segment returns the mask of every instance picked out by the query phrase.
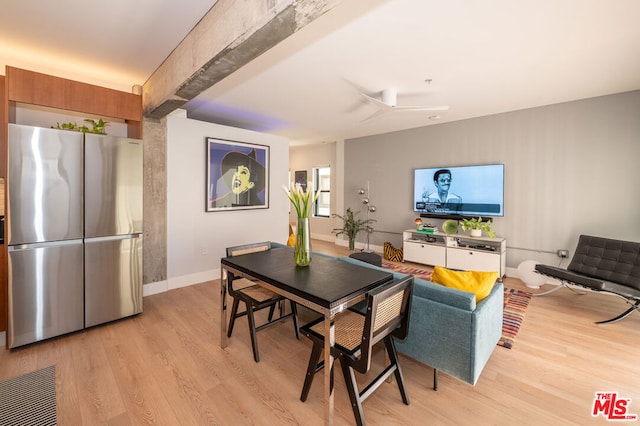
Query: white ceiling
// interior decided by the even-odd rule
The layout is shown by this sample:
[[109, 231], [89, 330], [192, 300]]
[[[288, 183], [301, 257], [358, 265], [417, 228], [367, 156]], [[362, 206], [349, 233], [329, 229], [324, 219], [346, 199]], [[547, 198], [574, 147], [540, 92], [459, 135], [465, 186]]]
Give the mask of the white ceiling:
[[[185, 105], [190, 117], [286, 136], [295, 144], [338, 140], [458, 120], [579, 99], [640, 89], [640, 2], [636, 0], [490, 0], [484, 1], [452, 0], [345, 0], [342, 4]], [[142, 84], [215, 1], [189, 0], [187, 9], [170, 0], [114, 1], [104, 11], [98, 1], [64, 0], [49, 2], [22, 0], [3, 5], [0, 20], [0, 58], [5, 57], [6, 41], [32, 62], [28, 68], [14, 61], [6, 64], [44, 72], [39, 56], [52, 60], [63, 72], [83, 72], [98, 81], [109, 78], [96, 70], [115, 70], [108, 87]], [[363, 99], [360, 92], [376, 96], [389, 87], [398, 90], [398, 105], [448, 105], [450, 110], [434, 120], [425, 112], [392, 112], [367, 121], [362, 121], [377, 110]]]
[[133, 85], [142, 85], [162, 62], [216, 2], [216, 0], [190, 0], [186, 2], [173, 0], [114, 0], [107, 2], [95, 0], [0, 0], [0, 66], [12, 66], [100, 85], [119, 90], [130, 91]]

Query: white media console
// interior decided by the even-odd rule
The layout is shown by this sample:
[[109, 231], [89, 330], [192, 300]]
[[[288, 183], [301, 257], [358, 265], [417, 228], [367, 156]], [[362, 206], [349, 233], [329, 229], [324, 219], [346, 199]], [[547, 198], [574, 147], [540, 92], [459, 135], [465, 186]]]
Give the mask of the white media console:
[[505, 238], [471, 237], [467, 235], [438, 233], [429, 234], [415, 230], [405, 230], [403, 234], [403, 252], [404, 260], [407, 261], [435, 266], [442, 266], [452, 269], [498, 272], [500, 278], [505, 277], [506, 271], [506, 242]]

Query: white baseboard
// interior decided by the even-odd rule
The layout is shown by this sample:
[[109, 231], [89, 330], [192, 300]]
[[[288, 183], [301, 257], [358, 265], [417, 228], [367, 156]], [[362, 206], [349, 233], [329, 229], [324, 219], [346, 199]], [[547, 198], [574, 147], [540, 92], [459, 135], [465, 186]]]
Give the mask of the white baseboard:
[[214, 280], [220, 278], [220, 268], [187, 275], [176, 277], [169, 278], [169, 283], [168, 288], [169, 290], [188, 286]]
[[162, 281], [146, 284], [143, 287], [143, 297], [144, 297], [164, 292], [168, 290], [168, 283], [165, 279], [164, 281]]
[[215, 280], [220, 278], [220, 268], [212, 270], [170, 278], [168, 280], [146, 284], [143, 287], [143, 295], [144, 297], [168, 291], [170, 290], [197, 284], [204, 282]]
[[311, 235], [312, 239], [315, 239], [323, 241], [332, 242], [335, 240], [335, 236], [331, 235], [319, 234], [314, 234], [312, 231]]

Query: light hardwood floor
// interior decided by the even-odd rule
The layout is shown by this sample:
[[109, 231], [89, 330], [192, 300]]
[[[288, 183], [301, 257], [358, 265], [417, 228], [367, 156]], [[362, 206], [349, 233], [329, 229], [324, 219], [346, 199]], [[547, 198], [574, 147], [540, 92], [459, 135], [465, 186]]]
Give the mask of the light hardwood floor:
[[[315, 380], [306, 404], [299, 399], [311, 345], [304, 337], [298, 342], [289, 321], [258, 333], [261, 363], [253, 362], [246, 320], [239, 320], [226, 350], [219, 348], [219, 281], [211, 281], [144, 298], [144, 314], [15, 350], [0, 350], [0, 381], [55, 364], [59, 425], [130, 424], [195, 425], [209, 424], [236, 425], [323, 424], [322, 379]], [[604, 418], [590, 416], [595, 392], [618, 392], [619, 398], [631, 398], [630, 413], [640, 415], [640, 314], [636, 313], [619, 323], [597, 327], [593, 322], [612, 317], [625, 309], [625, 303], [615, 298], [594, 294], [579, 296], [564, 289], [551, 295], [532, 299], [513, 349], [496, 347], [475, 388], [441, 373], [438, 392], [432, 390], [432, 369], [402, 355], [401, 361], [411, 404], [403, 405], [395, 383], [385, 383], [364, 404], [365, 417], [369, 425], [407, 424], [418, 425], [605, 424]], [[353, 418], [342, 376], [336, 373], [336, 424], [353, 424]], [[314, 241], [314, 250], [341, 255], [347, 250], [322, 241]], [[519, 280], [507, 278], [504, 286], [527, 289]], [[382, 352], [375, 353], [373, 371], [384, 363]]]

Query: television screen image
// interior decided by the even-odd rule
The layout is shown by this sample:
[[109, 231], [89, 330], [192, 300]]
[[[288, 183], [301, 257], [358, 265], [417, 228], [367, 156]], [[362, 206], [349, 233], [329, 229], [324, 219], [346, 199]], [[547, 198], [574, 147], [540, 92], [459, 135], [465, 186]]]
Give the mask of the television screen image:
[[504, 164], [493, 164], [491, 165], [481, 165], [448, 167], [422, 168], [414, 170], [414, 186], [413, 209], [425, 216], [437, 217], [464, 216], [504, 216]]

